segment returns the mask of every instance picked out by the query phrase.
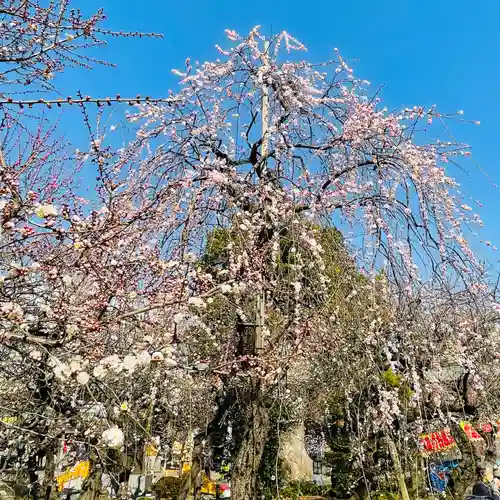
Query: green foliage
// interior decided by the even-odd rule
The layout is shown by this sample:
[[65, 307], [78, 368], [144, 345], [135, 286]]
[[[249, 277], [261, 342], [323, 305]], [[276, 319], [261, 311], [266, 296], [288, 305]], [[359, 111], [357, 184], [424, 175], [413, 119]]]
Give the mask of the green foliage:
[[[302, 300], [309, 305], [312, 314], [329, 318], [334, 314], [336, 330], [342, 331], [344, 339], [357, 336], [369, 326], [374, 316], [366, 312], [374, 309], [380, 329], [389, 322], [389, 309], [379, 299], [368, 279], [357, 270], [355, 262], [350, 256], [341, 232], [335, 228], [315, 226], [305, 220], [299, 225], [290, 225], [281, 229], [277, 266], [269, 266], [267, 273], [276, 283], [272, 296], [273, 306], [267, 309], [267, 325], [274, 335], [286, 324], [282, 319], [293, 304], [293, 282], [302, 281]], [[350, 439], [353, 429], [344, 425], [330, 433], [333, 455], [332, 462], [336, 498], [348, 498], [356, 483], [356, 472], [352, 469], [355, 460]], [[282, 433], [286, 410], [279, 416], [270, 407], [271, 429], [265, 449], [259, 472], [259, 492], [262, 498], [273, 499], [276, 495], [276, 474], [280, 485], [286, 485], [286, 472], [278, 458], [278, 442], [275, 423], [280, 419]], [[236, 251], [246, 244], [232, 228], [218, 228], [209, 234], [200, 266], [211, 271], [227, 267], [229, 256], [227, 248], [230, 242]], [[215, 296], [213, 302], [205, 312], [207, 323], [217, 325], [214, 330], [219, 334], [232, 331], [237, 320], [234, 316], [234, 307], [227, 302], [227, 298]], [[369, 374], [354, 365], [348, 379], [360, 387], [363, 397], [369, 397], [371, 387], [377, 383], [376, 371]], [[390, 369], [381, 374], [382, 382], [391, 387], [399, 389], [403, 402], [411, 397], [411, 389], [402, 376]], [[309, 267], [307, 262], [316, 261], [311, 249], [302, 239], [305, 230], [322, 247], [321, 258], [325, 267], [323, 272], [316, 266]], [[331, 413], [337, 413], [339, 422], [345, 420], [346, 401], [340, 389], [329, 395]], [[296, 498], [291, 494], [294, 488], [298, 494], [323, 494], [316, 485], [304, 483], [289, 484], [282, 493], [283, 497]], [[326, 392], [330, 393], [332, 375], [314, 385], [314, 391], [321, 391], [321, 382]], [[249, 296], [241, 307], [252, 315], [253, 299]], [[318, 363], [333, 367], [328, 351], [324, 352], [324, 360], [316, 359]], [[327, 279], [327, 296], [318, 293], [325, 275]], [[352, 359], [363, 359], [362, 354], [350, 351], [345, 355]], [[385, 280], [384, 276], [380, 274], [375, 286], [383, 288]], [[296, 264], [301, 264], [299, 271]]]
[[380, 490], [375, 492], [370, 497], [374, 500], [398, 500], [400, 499], [400, 495], [396, 493], [387, 491]]
[[385, 382], [385, 383], [394, 388], [399, 387], [401, 386], [402, 376], [399, 374], [394, 373], [393, 369], [389, 367], [389, 369], [382, 373], [382, 378]]
[[296, 500], [303, 496], [309, 495], [310, 496], [325, 496], [329, 494], [330, 490], [329, 488], [321, 486], [311, 482], [299, 481], [295, 481], [288, 484], [279, 494], [283, 497], [292, 500]]
[[395, 373], [392, 368], [390, 368], [382, 373], [381, 377], [384, 383], [393, 388], [399, 388], [399, 392], [401, 400], [406, 403], [410, 400], [413, 394], [413, 391], [408, 383], [401, 374]]
[[[269, 411], [269, 416], [271, 424], [267, 440], [263, 454], [258, 475], [260, 493], [262, 497], [268, 500], [274, 499], [276, 495], [276, 472], [278, 475], [278, 484], [283, 484], [286, 479], [286, 473], [283, 467], [282, 460], [278, 457], [279, 449], [279, 434], [285, 431], [287, 427], [284, 423], [288, 412], [286, 408], [281, 407], [281, 411], [274, 405]], [[280, 423], [279, 432], [278, 431], [278, 422]]]
[[203, 257], [203, 264], [208, 267], [212, 267], [225, 266], [228, 260], [227, 247], [231, 240], [231, 235], [230, 230], [223, 228], [215, 228], [208, 236]]
[[162, 499], [170, 500], [174, 500], [178, 495], [181, 482], [181, 478], [173, 477], [163, 477], [153, 485], [153, 490], [157, 498]]

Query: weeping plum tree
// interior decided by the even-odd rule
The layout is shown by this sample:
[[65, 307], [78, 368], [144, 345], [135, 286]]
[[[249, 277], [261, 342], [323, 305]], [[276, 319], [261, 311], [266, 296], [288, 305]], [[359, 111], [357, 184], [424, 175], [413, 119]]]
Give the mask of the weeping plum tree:
[[[269, 427], [268, 407], [287, 372], [315, 354], [314, 343], [328, 340], [334, 365], [342, 342], [344, 303], [331, 308], [332, 283], [321, 235], [334, 224], [342, 234], [353, 231], [359, 236], [351, 240], [352, 262], [367, 277], [352, 284], [346, 300], [380, 293], [374, 279], [382, 268], [387, 281], [387, 295], [403, 303], [416, 292], [421, 275], [443, 280], [451, 274], [467, 288], [475, 281], [477, 264], [463, 235], [466, 227], [480, 222], [446, 169], [468, 153], [467, 147], [454, 142], [416, 143], [419, 125], [452, 118], [419, 106], [391, 114], [366, 93], [367, 82], [357, 79], [338, 52], [332, 61], [315, 64], [285, 54], [306, 48], [284, 31], [266, 45], [257, 27], [244, 37], [228, 29], [229, 46], [215, 62], [192, 65], [189, 59], [178, 75], [181, 87], [162, 101], [137, 104], [127, 116], [137, 128], [135, 138], [116, 151], [97, 128], [88, 149], [71, 162], [43, 149], [17, 159], [13, 148], [5, 151], [1, 167], [2, 251], [0, 262], [2, 344], [6, 368], [15, 362], [16, 370], [9, 375], [20, 390], [8, 396], [7, 407], [19, 413], [25, 438], [33, 434], [27, 423], [26, 399], [35, 408], [43, 387], [43, 411], [37, 413], [35, 435], [55, 440], [70, 429], [101, 457], [109, 447], [135, 447], [138, 437], [151, 438], [151, 413], [159, 404], [187, 416], [206, 430], [196, 437], [192, 484], [218, 429], [232, 410], [237, 419], [232, 480], [232, 496], [239, 500], [255, 498], [257, 475]], [[122, 394], [137, 404], [126, 416], [110, 413], [89, 423], [88, 402], [97, 400], [114, 407]], [[207, 265], [203, 258], [215, 229], [222, 231], [224, 260]], [[84, 167], [95, 173], [97, 179], [84, 194], [78, 184], [78, 173]], [[145, 380], [142, 398], [122, 381], [123, 374]], [[30, 438], [32, 448], [46, 447], [46, 441]], [[384, 416], [392, 408], [381, 398], [379, 409]], [[87, 37], [85, 26], [75, 25], [78, 36]], [[371, 334], [379, 330], [368, 321], [363, 327]], [[151, 353], [159, 353], [153, 369]], [[205, 395], [194, 402], [192, 392]]]
[[[324, 267], [322, 271], [309, 267], [307, 257], [302, 264], [306, 267], [300, 284], [312, 294], [303, 293], [303, 306], [313, 310], [314, 315], [335, 321], [335, 327], [322, 333], [314, 331], [301, 340], [301, 348], [283, 364], [286, 377], [278, 375], [263, 395], [263, 406], [271, 415], [269, 424], [273, 426], [265, 462], [259, 469], [259, 490], [274, 492], [285, 484], [278, 474], [279, 448], [280, 435], [290, 428], [305, 423], [320, 428], [328, 417], [329, 402], [336, 398], [340, 400], [355, 394], [362, 380], [377, 372], [367, 356], [370, 344], [366, 342], [369, 335], [377, 335], [381, 339], [389, 321], [389, 309], [385, 303], [384, 280], [379, 277], [375, 283], [356, 270], [354, 261], [350, 256], [339, 231], [333, 228], [321, 228], [303, 220], [302, 224], [309, 227], [321, 247]], [[279, 233], [280, 254], [272, 268], [266, 271], [267, 277], [283, 285], [273, 291], [272, 300], [268, 301], [267, 322], [270, 337], [277, 339], [283, 331], [283, 323], [294, 307], [290, 292], [295, 279], [295, 254], [303, 252], [303, 246], [292, 228], [285, 228]], [[212, 303], [203, 317], [203, 322], [214, 326], [219, 332], [223, 329], [233, 330], [239, 314], [248, 317], [254, 314], [255, 302], [241, 298], [237, 304], [226, 301]], [[208, 268], [222, 270], [227, 268], [227, 243], [238, 239], [230, 229], [219, 229], [210, 234], [203, 262]], [[232, 452], [239, 450], [238, 429], [248, 425], [238, 397], [239, 382], [226, 380], [226, 389], [233, 388], [227, 419], [235, 430], [233, 434]], [[327, 276], [327, 293], [323, 298], [314, 293], [317, 282]], [[321, 456], [322, 449], [313, 450], [312, 456]], [[261, 475], [264, 464], [268, 472], [267, 477]], [[279, 349], [286, 355], [286, 343]]]
[[[369, 277], [382, 266], [391, 288], [401, 297], [410, 297], [419, 278], [419, 268], [445, 279], [447, 272], [463, 278], [466, 287], [472, 282], [476, 265], [463, 233], [464, 227], [481, 221], [462, 200], [463, 195], [444, 167], [469, 151], [457, 143], [417, 144], [413, 138], [420, 123], [446, 119], [434, 109], [412, 108], [394, 114], [379, 108], [378, 100], [367, 98], [364, 89], [367, 83], [356, 79], [345, 61], [337, 54], [336, 62], [317, 64], [281, 60], [281, 49], [302, 51], [305, 47], [285, 32], [274, 38], [267, 49], [257, 28], [244, 38], [232, 31], [226, 32], [234, 45], [227, 50], [219, 48], [222, 60], [193, 67], [188, 59], [184, 70], [175, 72], [181, 79], [181, 91], [172, 94], [169, 105], [146, 106], [130, 119], [143, 123], [138, 138], [162, 144], [143, 161], [144, 168], [161, 180], [162, 189], [172, 186], [182, 202], [174, 207], [179, 226], [176, 236], [184, 248], [199, 254], [204, 236], [215, 227], [231, 227], [225, 247], [228, 267], [190, 274], [191, 303], [203, 310], [210, 307], [203, 297], [217, 282], [217, 289], [235, 304], [263, 295], [266, 308], [283, 319], [276, 324], [263, 326], [263, 349], [240, 350], [237, 326], [218, 347], [223, 357], [216, 362], [233, 364], [229, 374], [244, 396], [239, 398], [246, 410], [233, 470], [232, 485], [235, 498], [251, 498], [256, 494], [255, 477], [265, 441], [267, 421], [264, 399], [294, 357], [303, 350], [304, 340], [313, 335], [329, 335], [336, 322], [310, 306], [311, 294], [320, 302], [327, 299], [329, 278], [324, 272], [323, 250], [310, 223], [325, 226], [335, 220], [338, 228], [354, 227], [360, 234], [356, 261]], [[256, 323], [243, 306], [238, 314], [240, 323]], [[280, 273], [279, 263], [286, 252], [287, 273]], [[289, 236], [294, 243], [283, 249], [283, 236]], [[310, 281], [309, 269], [317, 270], [317, 279]]]

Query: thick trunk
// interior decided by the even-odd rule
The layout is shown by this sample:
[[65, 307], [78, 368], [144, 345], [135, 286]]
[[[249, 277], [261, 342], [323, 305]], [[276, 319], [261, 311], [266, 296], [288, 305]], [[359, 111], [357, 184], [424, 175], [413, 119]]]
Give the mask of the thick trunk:
[[98, 465], [97, 458], [96, 454], [92, 453], [89, 458], [89, 474], [83, 483], [82, 488], [80, 495], [79, 500], [94, 500], [98, 498], [101, 493], [102, 481], [102, 468]]
[[231, 498], [234, 500], [254, 500], [257, 496], [257, 485], [258, 473], [268, 434], [269, 428], [269, 417], [259, 387], [250, 393], [249, 398], [245, 401], [247, 405], [243, 414], [243, 418], [238, 432], [239, 436], [239, 447], [234, 461], [231, 479]]
[[89, 475], [84, 482], [80, 496], [80, 500], [95, 500], [100, 496], [101, 492], [101, 487], [102, 475], [101, 470], [91, 470]]
[[58, 442], [54, 443], [50, 443], [46, 451], [45, 455], [46, 463], [45, 462], [44, 477], [42, 487], [42, 496], [45, 500], [49, 500], [53, 491], [53, 488], [55, 484], [55, 460], [54, 449]]
[[28, 460], [27, 466], [28, 468], [29, 485], [30, 489], [30, 495], [33, 500], [39, 500], [40, 490], [40, 485], [38, 481], [37, 469], [38, 461], [38, 455], [32, 455]]

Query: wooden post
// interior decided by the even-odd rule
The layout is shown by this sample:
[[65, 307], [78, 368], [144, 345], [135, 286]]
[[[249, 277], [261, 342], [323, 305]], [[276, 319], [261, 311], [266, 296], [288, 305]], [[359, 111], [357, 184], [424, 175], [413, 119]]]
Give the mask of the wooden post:
[[265, 310], [265, 298], [264, 291], [257, 296], [256, 315], [256, 322], [254, 344], [254, 349], [256, 356], [260, 353], [263, 348], [263, 333]]
[[[267, 135], [268, 127], [269, 103], [269, 91], [267, 85], [263, 83], [262, 92], [262, 135], [261, 154], [264, 158], [268, 152], [268, 139]], [[269, 64], [268, 53], [269, 47], [269, 43], [266, 39], [264, 42], [264, 48], [263, 63], [266, 68]]]
[[393, 462], [398, 482], [402, 500], [410, 500], [405, 480], [404, 473], [401, 467], [397, 450], [395, 445], [391, 438], [387, 437], [387, 441], [391, 458]]
[[[256, 322], [254, 340], [254, 350], [255, 356], [259, 354], [263, 348], [263, 332], [265, 313], [265, 292], [264, 290], [257, 296], [256, 313]], [[268, 153], [268, 139], [267, 135], [268, 127], [269, 103], [269, 94], [267, 85], [263, 83], [262, 92], [262, 132], [261, 155], [261, 159], [265, 158]], [[269, 43], [266, 39], [264, 42], [264, 49], [263, 62], [264, 66], [268, 66], [268, 57]], [[264, 165], [261, 171], [265, 170]]]

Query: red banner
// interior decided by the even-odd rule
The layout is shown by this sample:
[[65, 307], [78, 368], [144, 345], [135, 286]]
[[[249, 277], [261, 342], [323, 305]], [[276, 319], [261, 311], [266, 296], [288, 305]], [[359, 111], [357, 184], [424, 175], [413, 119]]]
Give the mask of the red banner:
[[422, 453], [425, 455], [447, 451], [456, 447], [457, 447], [456, 441], [451, 434], [449, 429], [443, 429], [443, 430], [427, 434], [421, 435], [419, 438], [419, 447]]
[[460, 426], [464, 432], [468, 440], [473, 442], [476, 441], [483, 441], [483, 439], [470, 423], [465, 421], [461, 421], [463, 422], [460, 422]]

